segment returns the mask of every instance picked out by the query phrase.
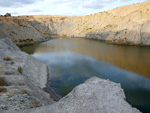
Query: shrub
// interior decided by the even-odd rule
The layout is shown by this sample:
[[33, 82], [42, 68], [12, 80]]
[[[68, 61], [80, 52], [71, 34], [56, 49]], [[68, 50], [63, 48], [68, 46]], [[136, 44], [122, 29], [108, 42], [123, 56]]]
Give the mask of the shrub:
[[21, 93], [24, 94], [25, 94], [29, 95], [27, 90], [25, 89], [21, 89]]
[[5, 88], [0, 88], [0, 93], [5, 92], [7, 92], [7, 89]]
[[42, 106], [41, 105], [40, 101], [36, 100], [31, 100], [30, 103], [30, 108], [34, 108]]
[[8, 85], [6, 80], [5, 77], [0, 77], [0, 86], [7, 86]]
[[20, 65], [17, 70], [18, 70], [18, 72], [22, 73], [22, 67]]
[[4, 57], [3, 60], [10, 61], [12, 59], [8, 56], [6, 57]]
[[7, 13], [3, 16], [7, 17], [11, 16], [11, 13]]
[[11, 60], [11, 65], [14, 64], [13, 60], [12, 62]]

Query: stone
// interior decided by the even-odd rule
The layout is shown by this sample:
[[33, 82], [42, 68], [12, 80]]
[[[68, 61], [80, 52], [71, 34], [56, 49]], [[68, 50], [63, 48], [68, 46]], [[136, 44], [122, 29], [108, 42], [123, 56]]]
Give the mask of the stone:
[[4, 110], [7, 110], [7, 106], [5, 105], [2, 105], [1, 104], [0, 109]]
[[38, 108], [29, 110], [26, 110], [19, 113], [51, 113], [49, 112], [56, 113], [140, 113], [140, 111], [135, 108], [134, 108], [125, 101], [125, 95], [122, 88], [121, 88], [120, 84], [115, 83], [110, 81], [101, 79], [96, 77], [94, 77], [88, 80], [84, 83], [76, 87], [66, 96], [59, 101], [51, 105]]
[[[55, 102], [51, 97], [50, 99], [50, 94], [45, 92], [43, 89], [43, 88], [47, 87], [47, 79], [49, 74], [47, 70], [47, 66], [39, 62], [38, 60], [31, 56], [21, 51], [20, 50], [9, 38], [5, 38], [0, 40], [0, 65], [10, 61], [4, 61], [3, 58], [7, 56], [11, 58], [15, 64], [13, 65], [11, 65], [11, 63], [6, 64], [8, 65], [2, 65], [2, 69], [4, 72], [0, 74], [1, 77], [5, 77], [5, 79], [7, 82], [8, 86], [5, 86], [6, 89], [7, 87], [7, 91], [3, 93], [0, 94], [0, 113], [8, 113], [6, 112], [14, 113], [12, 112], [18, 113], [22, 110], [31, 108], [30, 107], [30, 103], [31, 99], [37, 99], [40, 101], [41, 105], [49, 105]], [[21, 74], [18, 70], [19, 65], [22, 69], [22, 70]]]

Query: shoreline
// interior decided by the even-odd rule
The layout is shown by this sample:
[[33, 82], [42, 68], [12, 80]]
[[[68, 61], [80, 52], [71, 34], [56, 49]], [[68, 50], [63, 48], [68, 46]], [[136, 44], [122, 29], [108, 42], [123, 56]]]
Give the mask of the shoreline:
[[79, 39], [92, 40], [105, 42], [105, 43], [114, 45], [118, 45], [121, 46], [119, 45], [124, 46], [131, 46], [146, 47], [150, 47], [150, 45], [143, 44], [137, 43], [138, 44], [133, 43], [119, 42], [114, 42], [100, 39], [89, 38], [85, 37], [69, 37], [65, 36], [67, 37], [63, 37], [59, 36], [61, 37], [53, 38], [43, 41], [39, 41], [30, 43], [19, 43], [13, 42], [16, 43], [17, 46], [19, 47], [31, 45], [38, 43], [41, 43], [46, 42], [53, 39]]
[[42, 89], [44, 90], [44, 91], [50, 94], [50, 99], [51, 97], [54, 101], [58, 102], [60, 99], [60, 97], [55, 93], [53, 89], [49, 87], [50, 81], [50, 75], [48, 65], [47, 68], [47, 80], [46, 87]]

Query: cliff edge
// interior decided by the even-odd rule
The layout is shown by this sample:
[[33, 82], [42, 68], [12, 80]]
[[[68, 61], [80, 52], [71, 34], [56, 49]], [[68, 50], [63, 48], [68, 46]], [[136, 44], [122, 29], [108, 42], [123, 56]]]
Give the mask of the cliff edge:
[[21, 110], [34, 108], [36, 107], [43, 106], [51, 104], [55, 102], [50, 96], [48, 93], [44, 92], [43, 88], [47, 87], [46, 86], [47, 80], [48, 75], [47, 66], [41, 63], [37, 60], [29, 55], [25, 53], [20, 51], [20, 50], [9, 38], [5, 38], [0, 40], [0, 112], [2, 113], [11, 112], [15, 112], [15, 113]]

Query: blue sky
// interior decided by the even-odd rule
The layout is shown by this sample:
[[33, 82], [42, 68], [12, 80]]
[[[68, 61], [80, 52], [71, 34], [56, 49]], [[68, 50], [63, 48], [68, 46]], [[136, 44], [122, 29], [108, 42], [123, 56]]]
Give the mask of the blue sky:
[[0, 10], [2, 15], [3, 15], [8, 12], [15, 16], [20, 15], [58, 15], [73, 16], [88, 15], [94, 13], [108, 10], [114, 8], [126, 5], [143, 2], [148, 0], [8, 0], [0, 0]]

